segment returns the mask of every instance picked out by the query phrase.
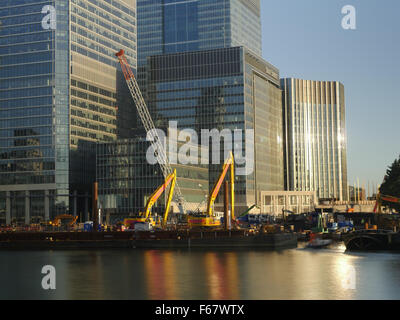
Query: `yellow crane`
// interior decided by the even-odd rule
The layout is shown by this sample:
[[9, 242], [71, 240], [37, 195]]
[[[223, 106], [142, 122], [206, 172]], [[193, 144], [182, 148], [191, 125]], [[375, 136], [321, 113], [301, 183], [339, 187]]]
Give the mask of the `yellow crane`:
[[198, 215], [188, 215], [188, 223], [189, 227], [193, 228], [200, 227], [218, 227], [221, 225], [220, 220], [215, 217], [214, 212], [214, 203], [221, 187], [228, 171], [230, 169], [231, 208], [231, 216], [234, 217], [234, 159], [231, 151], [230, 154], [226, 160], [223, 166], [222, 171], [211, 192], [208, 200], [206, 213]]
[[123, 223], [125, 227], [129, 227], [133, 224], [140, 222], [149, 222], [153, 226], [157, 225], [156, 224], [150, 215], [152, 207], [167, 188], [169, 184], [171, 184], [170, 188], [167, 202], [165, 210], [162, 221], [162, 228], [166, 227], [167, 220], [174, 191], [176, 183], [176, 169], [174, 169], [172, 173], [168, 175], [163, 184], [158, 187], [149, 198], [146, 204], [144, 212], [140, 212], [138, 216], [134, 217], [126, 218]]

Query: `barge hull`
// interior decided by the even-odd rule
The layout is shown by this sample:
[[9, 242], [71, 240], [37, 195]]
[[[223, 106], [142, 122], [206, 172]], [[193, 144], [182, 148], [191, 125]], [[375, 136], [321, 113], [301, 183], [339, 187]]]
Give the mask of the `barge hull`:
[[157, 240], [153, 239], [141, 239], [133, 241], [136, 248], [255, 248], [253, 247], [262, 248], [278, 249], [297, 248], [297, 238], [295, 234], [269, 234], [267, 235], [259, 235], [236, 238], [236, 237], [219, 238], [211, 239], [204, 238], [186, 239], [162, 239]]
[[23, 250], [46, 249], [91, 249], [96, 248], [100, 249], [113, 248], [150, 248], [155, 249], [168, 248], [170, 249], [177, 248], [259, 248], [280, 249], [293, 248], [297, 247], [297, 234], [289, 233], [264, 234], [250, 235], [243, 231], [236, 231], [228, 232], [224, 231], [208, 232], [178, 232], [158, 231], [156, 232], [137, 232], [93, 233], [70, 233], [66, 232], [54, 233], [18, 233], [0, 234], [0, 249], [18, 249]]

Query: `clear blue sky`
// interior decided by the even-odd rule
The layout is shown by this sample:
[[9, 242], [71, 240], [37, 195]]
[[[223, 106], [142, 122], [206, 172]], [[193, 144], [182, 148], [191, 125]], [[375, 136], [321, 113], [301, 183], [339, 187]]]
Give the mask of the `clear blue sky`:
[[[281, 77], [292, 77], [310, 80], [323, 80], [340, 81], [345, 87], [347, 139], [348, 180], [351, 186], [358, 176], [361, 185], [368, 186], [368, 182], [377, 184], [381, 183], [387, 168], [400, 153], [400, 0], [281, 0], [277, 1], [261, 0], [263, 56], [266, 60], [280, 69]], [[341, 8], [346, 5], [352, 5], [356, 8], [357, 30], [344, 30], [341, 26], [342, 17]]]

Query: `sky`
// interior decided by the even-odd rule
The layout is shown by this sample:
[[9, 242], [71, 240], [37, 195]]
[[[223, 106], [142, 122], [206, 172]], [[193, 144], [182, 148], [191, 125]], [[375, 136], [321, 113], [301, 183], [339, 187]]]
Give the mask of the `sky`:
[[[345, 87], [346, 115], [348, 180], [351, 186], [358, 178], [360, 186], [367, 187], [381, 183], [388, 167], [400, 154], [400, 0], [394, 0], [267, 0], [261, 0], [263, 58], [279, 69], [281, 78], [291, 77], [309, 80], [340, 81]], [[342, 28], [342, 8], [346, 5], [353, 5], [356, 10], [356, 30], [346, 30]]]

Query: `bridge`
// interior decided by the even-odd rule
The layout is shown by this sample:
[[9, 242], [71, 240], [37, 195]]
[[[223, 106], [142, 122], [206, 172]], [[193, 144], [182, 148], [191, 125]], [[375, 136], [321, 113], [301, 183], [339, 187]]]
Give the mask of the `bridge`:
[[379, 230], [360, 230], [352, 232], [345, 236], [344, 237], [344, 242], [347, 250], [350, 251], [382, 251], [380, 250], [389, 251], [400, 251], [400, 233], [391, 231], [392, 230], [377, 229]]

